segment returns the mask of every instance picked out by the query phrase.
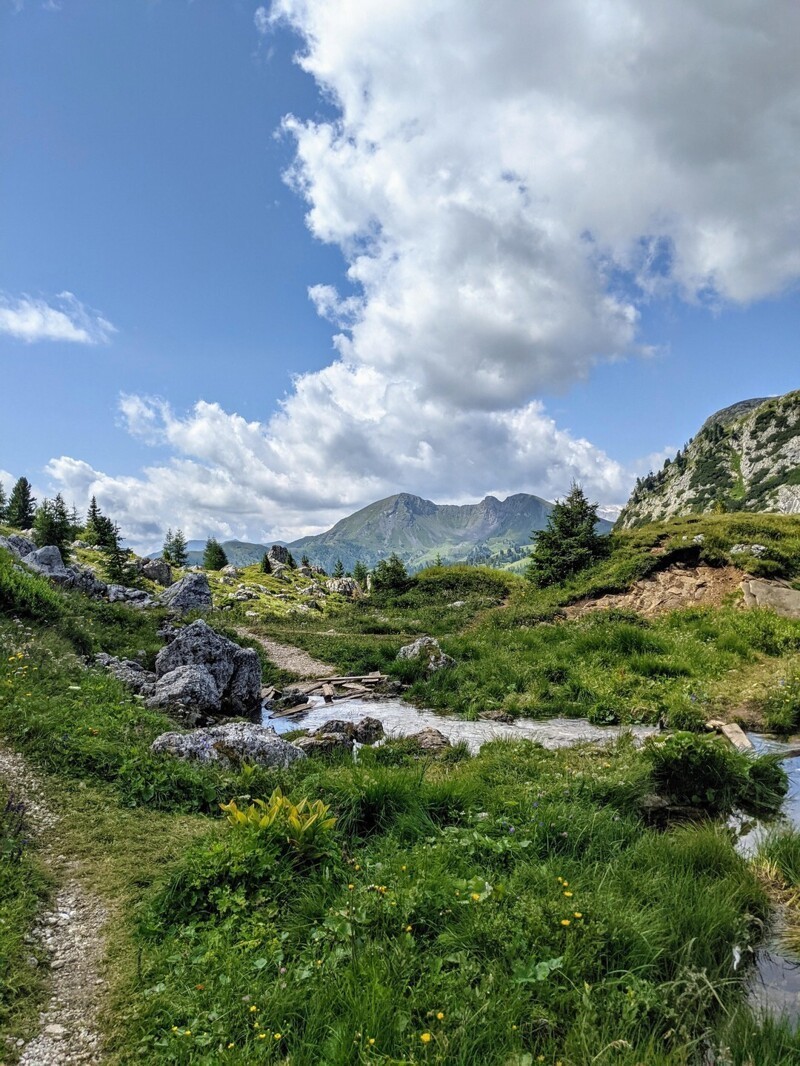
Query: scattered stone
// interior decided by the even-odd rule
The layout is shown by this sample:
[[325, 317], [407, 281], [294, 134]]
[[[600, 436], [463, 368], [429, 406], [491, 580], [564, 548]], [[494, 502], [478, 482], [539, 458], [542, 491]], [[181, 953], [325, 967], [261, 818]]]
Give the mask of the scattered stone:
[[270, 547], [268, 553], [268, 557], [272, 565], [278, 564], [289, 567], [291, 555], [288, 548], [281, 545], [275, 544]]
[[745, 605], [750, 608], [754, 607], [771, 609], [779, 616], [792, 619], [800, 619], [800, 591], [794, 589], [786, 582], [754, 578], [745, 578], [741, 584], [744, 595]]
[[421, 636], [412, 643], [401, 648], [395, 657], [399, 660], [410, 660], [427, 657], [427, 669], [430, 674], [447, 667], [455, 665], [455, 660], [443, 652], [437, 640], [429, 636]]
[[337, 733], [342, 733], [350, 737], [360, 744], [374, 744], [385, 736], [384, 726], [380, 720], [371, 717], [367, 717], [355, 723], [342, 720], [329, 720], [316, 730], [314, 735]]
[[480, 719], [505, 724], [513, 724], [514, 718], [512, 715], [499, 709], [491, 709], [480, 713]]
[[140, 663], [133, 660], [122, 660], [104, 653], [98, 653], [95, 657], [95, 661], [101, 666], [105, 668], [130, 689], [137, 694], [149, 698], [154, 694], [156, 685], [156, 674], [145, 670]]
[[152, 752], [167, 754], [180, 759], [215, 764], [225, 768], [237, 768], [244, 763], [272, 768], [286, 768], [294, 762], [306, 757], [304, 752], [296, 746], [281, 739], [273, 729], [260, 725], [244, 723], [228, 723], [183, 734], [174, 732], [162, 734], [153, 742]]
[[133, 606], [148, 606], [152, 601], [151, 597], [143, 590], [128, 587], [116, 584], [111, 584], [107, 586], [107, 593], [109, 602], [124, 602]]
[[442, 733], [438, 730], [432, 727], [428, 727], [416, 733], [408, 735], [405, 739], [410, 742], [412, 742], [421, 750], [426, 752], [435, 753], [443, 751], [451, 746], [450, 740]]
[[228, 564], [222, 568], [221, 573], [223, 576], [231, 578], [238, 578], [241, 573], [240, 569], [231, 564]]
[[37, 572], [47, 577], [56, 578], [66, 577], [68, 572], [58, 548], [54, 545], [49, 545], [34, 550], [28, 553], [24, 557], [26, 565]]
[[10, 551], [19, 558], [25, 558], [36, 550], [36, 546], [33, 541], [17, 534], [13, 534], [8, 537], [0, 537], [0, 547], [3, 547]]
[[173, 584], [160, 594], [156, 602], [160, 605], [169, 607], [176, 611], [183, 613], [195, 610], [203, 611], [212, 608], [212, 595], [206, 574], [202, 572], [188, 574]]
[[173, 576], [171, 567], [164, 559], [152, 559], [143, 564], [141, 571], [144, 576], [157, 584], [167, 587], [173, 583]]
[[353, 737], [344, 732], [330, 732], [316, 731], [313, 735], [302, 737], [295, 741], [296, 746], [308, 755], [329, 755], [342, 750], [353, 750]]
[[245, 649], [219, 634], [201, 619], [178, 631], [169, 644], [160, 651], [156, 659], [156, 673], [159, 679], [182, 666], [203, 668], [212, 678], [219, 695], [216, 712], [247, 716], [257, 713], [260, 703], [261, 671], [257, 653], [251, 649]]
[[342, 577], [340, 578], [331, 578], [325, 581], [325, 585], [328, 591], [332, 593], [337, 593], [347, 596], [352, 599], [360, 599], [364, 595], [360, 585], [353, 577]]
[[748, 544], [742, 543], [733, 545], [730, 549], [730, 554], [749, 554], [760, 559], [766, 553], [766, 546], [759, 544]]
[[203, 666], [182, 665], [158, 678], [152, 696], [147, 701], [147, 707], [152, 708], [173, 707], [200, 713], [218, 713], [221, 706], [220, 692], [211, 673]]

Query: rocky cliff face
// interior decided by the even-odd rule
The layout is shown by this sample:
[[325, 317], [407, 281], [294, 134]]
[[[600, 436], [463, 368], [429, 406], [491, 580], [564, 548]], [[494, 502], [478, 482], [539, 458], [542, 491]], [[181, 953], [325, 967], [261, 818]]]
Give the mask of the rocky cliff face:
[[626, 528], [683, 514], [712, 511], [716, 508], [757, 512], [800, 513], [800, 390], [780, 397], [743, 401], [716, 413], [705, 422], [695, 438], [658, 472], [639, 480], [619, 519], [619, 526]]

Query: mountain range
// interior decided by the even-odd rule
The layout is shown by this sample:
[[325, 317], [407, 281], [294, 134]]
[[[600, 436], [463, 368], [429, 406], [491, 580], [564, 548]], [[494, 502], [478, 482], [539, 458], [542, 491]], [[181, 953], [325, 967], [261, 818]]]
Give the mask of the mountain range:
[[[304, 555], [330, 572], [340, 559], [347, 571], [359, 560], [370, 568], [394, 551], [412, 571], [434, 563], [438, 556], [444, 562], [473, 562], [511, 568], [523, 566], [531, 543], [531, 532], [544, 528], [553, 505], [540, 497], [519, 493], [502, 500], [489, 495], [478, 503], [463, 505], [439, 504], [408, 493], [400, 493], [375, 502], [342, 519], [326, 532], [298, 539], [287, 545], [297, 561]], [[269, 546], [229, 540], [222, 545], [230, 562], [235, 565], [247, 565], [260, 560]], [[192, 565], [201, 562], [204, 542], [191, 541], [189, 561]], [[597, 528], [608, 533], [612, 527], [608, 521], [600, 520]]]

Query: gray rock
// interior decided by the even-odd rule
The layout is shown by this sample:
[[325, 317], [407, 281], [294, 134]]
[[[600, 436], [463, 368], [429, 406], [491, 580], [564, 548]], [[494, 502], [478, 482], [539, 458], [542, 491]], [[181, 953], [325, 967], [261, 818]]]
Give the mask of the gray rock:
[[793, 619], [800, 619], [800, 591], [793, 589], [787, 584], [783, 582], [752, 578], [743, 580], [742, 585], [746, 607], [769, 608], [782, 617]]
[[422, 636], [410, 644], [402, 647], [396, 656], [397, 660], [411, 660], [421, 658], [427, 658], [427, 671], [432, 673], [455, 664], [455, 659], [442, 652], [438, 641], [434, 638], [427, 636]]
[[52, 544], [34, 550], [23, 556], [26, 565], [37, 572], [48, 577], [59, 577], [66, 576], [68, 572], [58, 548]]
[[341, 594], [353, 599], [358, 599], [363, 597], [363, 592], [358, 582], [351, 577], [330, 578], [324, 583], [329, 592]]
[[171, 707], [188, 709], [201, 713], [218, 713], [221, 706], [220, 690], [210, 672], [204, 666], [190, 665], [180, 666], [158, 678], [153, 695], [147, 702], [147, 706], [152, 708]]
[[142, 571], [143, 575], [150, 580], [165, 587], [170, 586], [173, 582], [173, 575], [170, 565], [163, 559], [148, 560], [143, 566]]
[[759, 544], [751, 544], [741, 543], [733, 545], [730, 549], [730, 554], [749, 554], [758, 558], [762, 558], [766, 550], [766, 546]]
[[367, 717], [355, 723], [342, 720], [329, 720], [316, 730], [314, 735], [338, 733], [346, 734], [356, 741], [361, 744], [373, 744], [384, 737], [385, 733], [383, 725], [379, 720], [371, 717]]
[[281, 545], [273, 544], [269, 550], [268, 555], [271, 564], [279, 563], [288, 566], [290, 561], [290, 554], [289, 549]]
[[228, 564], [221, 569], [221, 574], [231, 578], [238, 578], [241, 572], [239, 568], [231, 564]]
[[312, 735], [300, 738], [294, 743], [305, 753], [311, 755], [330, 755], [345, 750], [353, 751], [353, 736], [343, 732], [329, 732], [317, 731]]
[[0, 547], [3, 547], [10, 551], [19, 558], [23, 558], [36, 550], [36, 546], [34, 542], [24, 537], [17, 534], [13, 534], [8, 537], [0, 537]]
[[417, 733], [408, 735], [405, 740], [415, 743], [420, 750], [434, 753], [439, 752], [452, 746], [448, 738], [438, 730], [432, 727], [428, 727]]
[[167, 606], [182, 613], [194, 610], [209, 610], [212, 605], [212, 596], [206, 573], [189, 573], [183, 578], [173, 584], [158, 596], [157, 603], [163, 606]]
[[107, 586], [104, 582], [97, 578], [93, 571], [85, 567], [75, 565], [67, 569], [73, 574], [72, 588], [94, 599], [102, 599], [106, 597], [107, 593]]
[[152, 602], [151, 598], [145, 591], [115, 584], [111, 584], [107, 586], [107, 595], [110, 602], [124, 602], [141, 606], [147, 606]]
[[269, 768], [286, 768], [294, 762], [306, 757], [305, 753], [296, 746], [281, 739], [271, 728], [255, 724], [239, 723], [228, 724], [199, 729], [187, 734], [171, 732], [163, 734], [154, 741], [152, 748], [154, 752], [167, 754], [177, 758], [215, 764], [227, 768], [235, 768], [244, 764], [263, 766]]
[[261, 665], [257, 653], [251, 649], [239, 648], [234, 655], [234, 670], [226, 696], [231, 714], [246, 716], [252, 713], [260, 705], [261, 675]]
[[205, 668], [214, 680], [220, 697], [219, 708], [223, 713], [247, 715], [256, 713], [260, 705], [261, 670], [257, 654], [220, 635], [202, 620], [197, 620], [190, 625], [178, 631], [169, 644], [160, 651], [156, 659], [156, 674], [160, 678], [181, 666], [199, 666]]
[[107, 669], [119, 680], [137, 694], [150, 698], [154, 694], [156, 682], [156, 675], [144, 669], [141, 664], [133, 660], [122, 660], [103, 653], [98, 653], [95, 657], [96, 662]]

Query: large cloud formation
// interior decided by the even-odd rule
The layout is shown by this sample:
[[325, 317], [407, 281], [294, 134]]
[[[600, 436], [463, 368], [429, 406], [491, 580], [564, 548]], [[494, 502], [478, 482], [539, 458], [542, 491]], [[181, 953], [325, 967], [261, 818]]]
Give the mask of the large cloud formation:
[[[599, 360], [645, 351], [636, 327], [642, 302], [669, 295], [722, 308], [780, 293], [800, 275], [800, 211], [795, 178], [800, 168], [800, 67], [796, 62], [800, 7], [792, 0], [678, 0], [668, 5], [619, 0], [508, 0], [498, 5], [457, 0], [276, 0], [255, 13], [259, 34], [288, 23], [303, 41], [299, 62], [335, 107], [336, 119], [316, 122], [287, 115], [283, 129], [297, 147], [287, 180], [307, 202], [309, 231], [344, 250], [349, 266], [344, 292], [325, 285], [309, 289], [317, 310], [335, 323], [338, 360], [326, 369], [299, 377], [281, 410], [266, 423], [251, 423], [204, 402], [182, 417], [162, 403], [128, 397], [124, 408], [130, 429], [171, 444], [177, 458], [137, 481], [137, 508], [146, 505], [137, 533], [168, 520], [206, 531], [261, 533], [315, 528], [356, 505], [401, 488], [451, 500], [517, 489], [557, 495], [577, 476], [604, 503], [623, 498], [627, 474], [602, 452], [556, 427], [535, 397], [586, 376]], [[65, 458], [50, 472], [71, 484], [81, 483]], [[93, 485], [125, 484], [84, 470]]]

